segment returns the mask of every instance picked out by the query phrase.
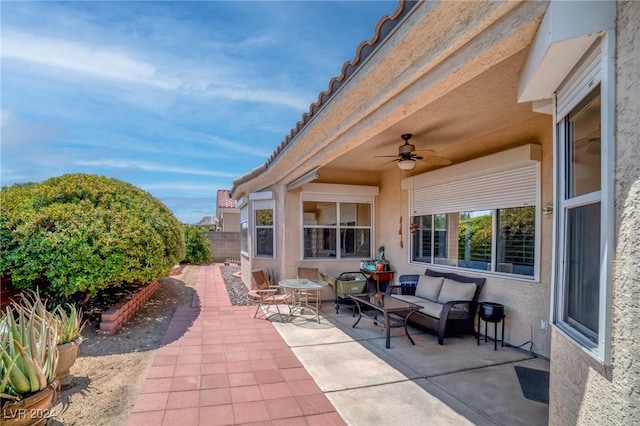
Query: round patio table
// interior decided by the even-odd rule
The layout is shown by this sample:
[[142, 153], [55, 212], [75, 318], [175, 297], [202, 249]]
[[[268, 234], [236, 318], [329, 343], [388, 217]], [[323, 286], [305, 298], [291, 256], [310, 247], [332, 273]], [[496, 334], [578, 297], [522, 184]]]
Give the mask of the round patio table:
[[327, 282], [319, 280], [312, 280], [300, 278], [294, 279], [287, 279], [279, 281], [279, 285], [284, 288], [292, 291], [292, 303], [290, 311], [289, 318], [295, 314], [295, 312], [300, 312], [303, 316], [305, 309], [307, 309], [314, 313], [319, 324], [320, 322], [319, 312], [320, 300], [320, 290], [329, 284]]

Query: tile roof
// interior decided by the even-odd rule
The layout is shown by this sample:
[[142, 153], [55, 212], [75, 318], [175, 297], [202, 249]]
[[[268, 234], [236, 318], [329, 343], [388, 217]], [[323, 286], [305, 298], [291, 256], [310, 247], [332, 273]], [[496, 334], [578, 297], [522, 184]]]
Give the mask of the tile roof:
[[284, 151], [310, 120], [331, 98], [334, 93], [345, 83], [350, 76], [354, 74], [361, 64], [375, 49], [378, 45], [398, 24], [418, 2], [412, 1], [399, 0], [396, 10], [391, 14], [383, 16], [377, 23], [374, 34], [370, 40], [361, 42], [356, 51], [356, 55], [352, 60], [345, 62], [342, 68], [340, 76], [331, 79], [327, 90], [319, 94], [317, 102], [311, 104], [308, 112], [304, 113], [300, 121], [297, 122], [295, 126], [271, 155], [264, 164], [258, 167], [235, 180], [231, 192], [233, 194], [238, 186], [255, 178], [268, 168]]
[[220, 208], [235, 208], [236, 206], [236, 201], [231, 198], [230, 194], [230, 190], [218, 190], [217, 193], [217, 206]]

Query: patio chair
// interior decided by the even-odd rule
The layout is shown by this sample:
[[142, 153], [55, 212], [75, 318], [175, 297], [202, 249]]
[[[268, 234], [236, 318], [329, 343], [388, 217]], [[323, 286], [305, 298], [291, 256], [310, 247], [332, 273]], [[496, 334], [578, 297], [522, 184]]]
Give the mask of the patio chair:
[[392, 285], [388, 286], [386, 293], [390, 294], [397, 290], [401, 290], [399, 294], [404, 295], [415, 295], [416, 288], [419, 280], [420, 275], [414, 274], [407, 274], [399, 276], [397, 285]]
[[[302, 278], [315, 281], [319, 279], [319, 269], [317, 268], [298, 267], [297, 278]], [[307, 303], [315, 304], [318, 309], [321, 305], [321, 299], [319, 290], [310, 290], [302, 292], [301, 297], [305, 298], [303, 300]]]
[[286, 305], [290, 307], [291, 295], [283, 292], [281, 287], [277, 285], [270, 285], [265, 275], [263, 270], [252, 270], [252, 276], [255, 287], [248, 292], [248, 299], [257, 305], [256, 310], [254, 314], [254, 318], [257, 318], [258, 312], [264, 307], [266, 306], [265, 317], [271, 306], [275, 306], [279, 316], [281, 313], [278, 305]]

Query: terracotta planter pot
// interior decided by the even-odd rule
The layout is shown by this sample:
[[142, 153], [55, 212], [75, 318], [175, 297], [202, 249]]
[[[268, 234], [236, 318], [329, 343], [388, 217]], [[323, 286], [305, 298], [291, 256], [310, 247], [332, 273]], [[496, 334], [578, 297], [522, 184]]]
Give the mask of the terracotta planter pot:
[[73, 376], [70, 372], [71, 367], [76, 361], [80, 344], [82, 341], [82, 337], [79, 337], [71, 342], [63, 344], [57, 346], [59, 356], [55, 374], [59, 381], [62, 388], [68, 387], [72, 383]]
[[17, 402], [7, 401], [2, 407], [1, 418], [1, 424], [5, 426], [40, 426], [45, 425], [48, 419], [52, 416], [51, 409], [59, 384], [58, 379], [54, 379], [54, 381], [41, 391], [34, 394]]

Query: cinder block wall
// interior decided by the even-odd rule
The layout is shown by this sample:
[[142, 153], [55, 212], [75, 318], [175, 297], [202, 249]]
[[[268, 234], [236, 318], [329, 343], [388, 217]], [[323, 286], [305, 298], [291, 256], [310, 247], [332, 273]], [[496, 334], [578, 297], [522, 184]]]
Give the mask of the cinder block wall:
[[227, 258], [240, 259], [240, 232], [208, 232], [208, 238], [211, 244], [212, 261], [218, 263], [224, 262]]

